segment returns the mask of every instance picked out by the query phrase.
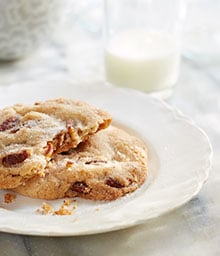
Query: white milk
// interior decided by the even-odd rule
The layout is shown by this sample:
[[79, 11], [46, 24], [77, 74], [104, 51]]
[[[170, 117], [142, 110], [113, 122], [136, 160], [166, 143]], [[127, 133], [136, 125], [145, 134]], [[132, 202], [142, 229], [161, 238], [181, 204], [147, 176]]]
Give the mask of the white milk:
[[129, 30], [119, 34], [112, 38], [108, 45], [106, 46], [105, 55], [106, 76], [108, 81], [116, 85], [135, 88], [148, 92], [164, 89], [171, 87], [175, 84], [178, 76], [180, 55], [179, 51], [173, 38], [166, 34], [155, 31], [147, 31], [140, 29], [136, 29], [134, 30]]

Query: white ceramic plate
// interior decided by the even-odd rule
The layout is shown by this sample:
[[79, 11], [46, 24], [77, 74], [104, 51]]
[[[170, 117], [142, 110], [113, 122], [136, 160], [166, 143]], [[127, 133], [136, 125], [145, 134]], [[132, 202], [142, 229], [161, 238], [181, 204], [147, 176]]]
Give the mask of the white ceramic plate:
[[[121, 126], [140, 137], [145, 141], [149, 149], [149, 177], [146, 183], [137, 191], [114, 202], [94, 202], [77, 199], [78, 207], [71, 216], [38, 215], [35, 210], [41, 206], [42, 201], [24, 197], [18, 195], [13, 203], [7, 204], [3, 202], [5, 191], [0, 191], [0, 231], [23, 234], [61, 236], [91, 234], [120, 229], [138, 224], [163, 214], [185, 203], [198, 193], [208, 176], [211, 162], [212, 150], [208, 138], [203, 131], [176, 110], [169, 107], [164, 103], [137, 91], [115, 88], [96, 83], [82, 83], [78, 84], [66, 81], [40, 81], [0, 87], [0, 107], [20, 102], [29, 103], [45, 99], [57, 97], [65, 97], [87, 101], [110, 112], [116, 124]], [[49, 201], [55, 208], [59, 208], [63, 200]]]

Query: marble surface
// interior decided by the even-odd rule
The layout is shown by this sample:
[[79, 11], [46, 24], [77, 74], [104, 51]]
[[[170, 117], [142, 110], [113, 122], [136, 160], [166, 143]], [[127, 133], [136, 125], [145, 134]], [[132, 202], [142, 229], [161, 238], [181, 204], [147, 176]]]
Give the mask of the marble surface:
[[[220, 56], [215, 56], [215, 60], [210, 57], [204, 62], [199, 59], [190, 59], [183, 57], [179, 81], [171, 98], [166, 101], [176, 107], [195, 120], [196, 123], [206, 131], [212, 143], [214, 152], [212, 169], [208, 180], [198, 195], [185, 205], [178, 209], [161, 217], [148, 222], [142, 225], [119, 231], [96, 235], [60, 238], [25, 236], [4, 233], [0, 233], [0, 256], [6, 256], [12, 255], [21, 256], [31, 255], [36, 256], [45, 255], [49, 256], [58, 255], [80, 255], [85, 256], [94, 255], [99, 256], [103, 255], [114, 256], [118, 255], [135, 256], [149, 255], [154, 256], [167, 255], [192, 256], [196, 255], [205, 256], [220, 256], [220, 199], [219, 195], [220, 191], [220, 90]], [[75, 80], [85, 79], [90, 80], [103, 79], [102, 47], [98, 28], [86, 30], [82, 27], [82, 23], [72, 17], [75, 23], [63, 31], [43, 48], [28, 58], [17, 62], [0, 64], [0, 81], [1, 87], [19, 81], [56, 78], [71, 78]]]

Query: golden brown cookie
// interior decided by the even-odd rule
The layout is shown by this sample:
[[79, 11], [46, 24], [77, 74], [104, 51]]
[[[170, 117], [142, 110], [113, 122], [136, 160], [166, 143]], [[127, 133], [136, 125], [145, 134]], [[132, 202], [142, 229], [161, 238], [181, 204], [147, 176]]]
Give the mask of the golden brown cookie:
[[120, 129], [111, 126], [89, 137], [87, 141], [82, 143], [76, 148], [64, 154], [60, 154], [55, 156], [48, 166], [46, 172], [45, 177], [35, 177], [13, 190], [21, 194], [34, 198], [49, 199], [56, 199], [66, 197], [80, 197], [93, 200], [113, 200], [137, 189], [146, 179], [147, 167], [147, 153], [146, 146], [137, 138]]
[[109, 114], [88, 104], [83, 102], [64, 99], [55, 99], [37, 103], [33, 105], [27, 105], [19, 104], [0, 110], [0, 188], [7, 189], [13, 188], [18, 186], [28, 179], [36, 175], [44, 176], [44, 172], [47, 165], [51, 158], [56, 154], [67, 151], [71, 148], [75, 147], [81, 142], [86, 140], [88, 136], [95, 133], [99, 130], [107, 127], [111, 123], [111, 118]]

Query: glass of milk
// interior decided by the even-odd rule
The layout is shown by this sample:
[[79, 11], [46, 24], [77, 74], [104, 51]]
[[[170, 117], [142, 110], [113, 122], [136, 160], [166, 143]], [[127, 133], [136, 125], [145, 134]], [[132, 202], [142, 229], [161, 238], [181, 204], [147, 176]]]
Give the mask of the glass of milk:
[[105, 52], [105, 71], [107, 81], [114, 85], [133, 88], [149, 93], [157, 94], [162, 97], [168, 96], [172, 91], [173, 86], [176, 84], [178, 78], [180, 62], [180, 49], [181, 29], [185, 12], [184, 2], [181, 0], [105, 0], [105, 14], [104, 18], [105, 22], [104, 28]]

